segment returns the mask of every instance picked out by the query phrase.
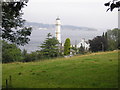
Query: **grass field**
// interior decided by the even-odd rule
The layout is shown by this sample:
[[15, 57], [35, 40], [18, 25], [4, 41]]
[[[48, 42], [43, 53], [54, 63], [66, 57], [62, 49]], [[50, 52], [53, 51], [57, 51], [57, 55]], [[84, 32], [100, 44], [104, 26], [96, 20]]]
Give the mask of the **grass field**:
[[5, 80], [8, 79], [10, 74], [12, 77], [11, 85], [15, 88], [113, 88], [118, 87], [118, 51], [113, 51], [111, 52], [102, 52], [85, 55], [70, 57], [72, 58], [62, 58], [47, 60], [37, 62], [21, 63], [16, 62], [18, 63], [3, 64], [2, 67], [3, 69], [2, 85], [3, 83], [2, 87], [5, 87]]

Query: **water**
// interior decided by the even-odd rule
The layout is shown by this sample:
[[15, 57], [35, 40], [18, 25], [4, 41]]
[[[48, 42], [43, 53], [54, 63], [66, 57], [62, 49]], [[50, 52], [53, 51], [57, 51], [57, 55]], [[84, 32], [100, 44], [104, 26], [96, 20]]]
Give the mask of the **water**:
[[[80, 30], [72, 30], [68, 29], [70, 30], [65, 29], [61, 29], [61, 35], [62, 43], [64, 43], [66, 39], [66, 38], [70, 38], [72, 46], [73, 44], [74, 46], [77, 42], [77, 44], [82, 40], [80, 39], [85, 38], [85, 40], [93, 39], [95, 36], [99, 36], [102, 35], [102, 34], [104, 30], [100, 30], [100, 29], [96, 31], [92, 31]], [[48, 30], [44, 30], [40, 29], [42, 30], [36, 29], [34, 28], [30, 37], [30, 41], [29, 44], [28, 44], [19, 48], [24, 49], [25, 49], [29, 52], [36, 51], [36, 50], [40, 50], [40, 47], [39, 47], [43, 42], [47, 36], [48, 33], [51, 33], [54, 37], [55, 35], [55, 29]]]

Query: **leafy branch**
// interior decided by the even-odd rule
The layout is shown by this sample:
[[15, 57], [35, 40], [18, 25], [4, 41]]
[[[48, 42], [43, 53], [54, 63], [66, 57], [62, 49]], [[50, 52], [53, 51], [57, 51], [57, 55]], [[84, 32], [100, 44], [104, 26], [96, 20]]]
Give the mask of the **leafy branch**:
[[109, 1], [109, 2], [104, 4], [104, 5], [110, 7], [106, 10], [108, 11], [111, 10], [109, 11], [113, 11], [113, 9], [118, 8], [120, 8], [120, 1], [116, 0], [112, 0], [114, 1]]

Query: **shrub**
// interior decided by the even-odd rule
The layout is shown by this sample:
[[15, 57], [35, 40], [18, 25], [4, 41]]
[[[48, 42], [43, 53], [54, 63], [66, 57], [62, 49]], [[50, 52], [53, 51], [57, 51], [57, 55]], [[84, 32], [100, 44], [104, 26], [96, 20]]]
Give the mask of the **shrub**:
[[4, 41], [3, 40], [2, 47], [2, 62], [5, 63], [17, 61], [21, 61], [23, 58], [21, 52], [21, 50], [14, 44], [10, 44]]

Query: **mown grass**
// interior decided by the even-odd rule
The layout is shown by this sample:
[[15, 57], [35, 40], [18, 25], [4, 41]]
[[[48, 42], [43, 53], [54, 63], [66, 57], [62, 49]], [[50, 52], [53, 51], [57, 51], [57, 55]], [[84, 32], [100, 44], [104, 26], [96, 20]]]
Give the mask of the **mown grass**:
[[113, 88], [118, 87], [118, 52], [116, 51], [112, 51], [114, 52], [105, 52], [89, 54], [88, 55], [76, 56], [69, 58], [62, 58], [47, 60], [36, 62], [22, 63], [18, 63], [3, 64], [2, 66], [3, 70], [2, 82], [4, 88], [5, 86], [5, 80], [8, 79], [10, 74], [12, 77], [12, 87], [15, 88]]

